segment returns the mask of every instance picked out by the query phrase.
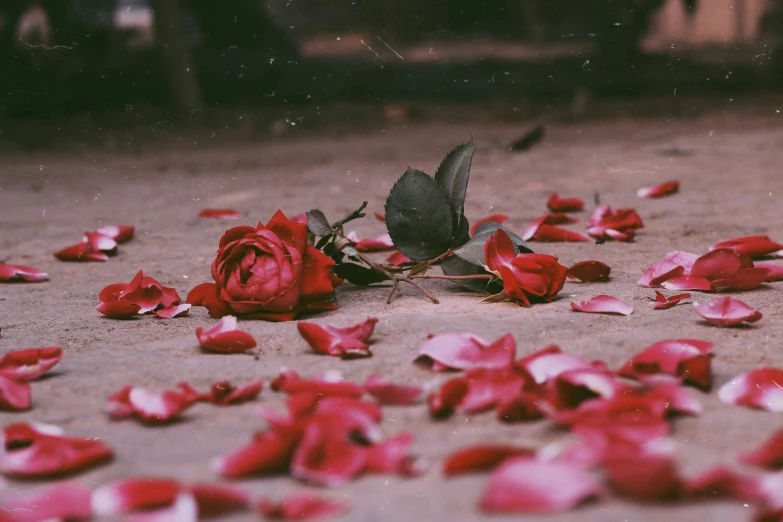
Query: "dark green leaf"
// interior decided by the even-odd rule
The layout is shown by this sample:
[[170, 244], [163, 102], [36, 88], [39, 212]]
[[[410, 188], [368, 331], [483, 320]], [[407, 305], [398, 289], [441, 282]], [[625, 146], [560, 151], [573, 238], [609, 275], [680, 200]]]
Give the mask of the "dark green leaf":
[[[443, 261], [440, 265], [445, 275], [457, 276], [487, 274], [488, 273], [482, 266], [471, 263], [455, 256], [450, 256]], [[497, 282], [491, 282], [484, 280], [455, 280], [454, 282], [472, 291], [493, 293], [502, 290], [502, 285]]]
[[352, 263], [343, 263], [337, 265], [333, 268], [333, 272], [339, 277], [347, 280], [353, 284], [361, 286], [364, 286], [389, 280], [384, 274], [372, 269]]
[[333, 231], [325, 215], [320, 210], [314, 209], [307, 212], [307, 226], [310, 232], [319, 237], [325, 237], [330, 235]]
[[478, 228], [475, 235], [464, 245], [460, 248], [454, 251], [454, 254], [460, 258], [472, 264], [480, 266], [485, 264], [484, 255], [484, 246], [486, 242], [498, 229], [502, 229], [508, 233], [512, 241], [517, 246], [519, 253], [528, 253], [532, 251], [520, 237], [496, 222], [491, 221], [483, 224]]
[[425, 273], [433, 266], [425, 262], [426, 263], [421, 263], [412, 267], [406, 275], [409, 276], [421, 274]]
[[447, 197], [441, 186], [431, 177], [423, 172], [409, 168], [392, 188], [386, 201], [385, 210], [387, 229], [396, 247], [412, 260], [428, 260], [443, 254], [450, 248], [453, 228], [453, 220], [451, 206]]
[[470, 238], [470, 230], [469, 223], [467, 219], [464, 215], [461, 216], [459, 228], [453, 233], [451, 248], [457, 248], [465, 244]]
[[461, 229], [464, 216], [464, 204], [474, 149], [474, 145], [472, 141], [458, 146], [447, 154], [436, 171], [434, 178], [443, 188], [449, 199], [453, 214], [454, 238]]
[[366, 215], [362, 212], [369, 202], [364, 201], [361, 206], [354, 210], [348, 213], [340, 220], [332, 224], [330, 228], [338, 229], [346, 223], [363, 217]]

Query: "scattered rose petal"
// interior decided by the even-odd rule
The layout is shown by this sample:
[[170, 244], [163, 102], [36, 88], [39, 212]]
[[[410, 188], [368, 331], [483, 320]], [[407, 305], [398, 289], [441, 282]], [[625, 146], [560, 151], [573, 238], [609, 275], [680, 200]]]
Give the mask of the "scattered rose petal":
[[48, 280], [48, 275], [47, 273], [28, 266], [4, 264], [0, 263], [0, 282], [15, 282], [19, 281], [30, 282], [38, 282]]
[[542, 398], [535, 394], [523, 391], [511, 397], [504, 398], [496, 406], [497, 417], [500, 421], [509, 423], [535, 421], [544, 417], [544, 412], [542, 408], [543, 402]]
[[502, 225], [508, 220], [508, 216], [503, 214], [492, 214], [480, 219], [473, 224], [470, 229], [470, 236], [474, 235], [479, 227], [484, 224], [488, 222], [495, 222]]
[[620, 241], [632, 241], [636, 230], [645, 227], [638, 213], [633, 209], [620, 209], [613, 211], [610, 206], [606, 205], [597, 208], [591, 215], [587, 224], [587, 234], [597, 239], [612, 239]]
[[431, 393], [427, 398], [428, 406], [430, 413], [433, 418], [445, 418], [451, 416], [469, 391], [469, 384], [462, 378], [455, 378], [447, 381], [435, 392]]
[[723, 466], [719, 466], [708, 470], [697, 476], [686, 481], [685, 488], [689, 498], [711, 500], [724, 498], [748, 501], [758, 500], [757, 490], [757, 480], [741, 475], [734, 471]]
[[302, 337], [316, 353], [346, 358], [372, 356], [368, 342], [373, 333], [375, 326], [378, 322], [378, 318], [369, 318], [363, 322], [347, 327], [337, 327], [325, 324], [321, 325], [309, 322], [299, 321], [297, 327], [299, 332]]
[[584, 201], [578, 197], [566, 198], [560, 198], [556, 192], [551, 194], [547, 201], [547, 208], [552, 212], [575, 212], [582, 211], [584, 206]]
[[415, 403], [421, 396], [423, 392], [423, 388], [416, 386], [406, 386], [393, 383], [378, 375], [372, 375], [366, 381], [364, 385], [365, 390], [380, 404], [385, 405], [406, 406]]
[[640, 188], [637, 192], [637, 197], [642, 198], [658, 198], [670, 195], [675, 194], [679, 191], [680, 185], [679, 181], [669, 181], [652, 187]]
[[570, 370], [581, 369], [589, 369], [593, 368], [602, 369], [606, 368], [603, 363], [595, 364], [580, 357], [565, 353], [556, 345], [551, 345], [521, 359], [515, 362], [515, 367], [519, 370], [530, 375], [535, 384], [541, 385], [556, 377], [562, 373]]
[[202, 348], [216, 352], [227, 353], [234, 353], [243, 352], [253, 348], [257, 345], [255, 339], [249, 334], [237, 328], [237, 319], [233, 316], [223, 316], [216, 326], [208, 330], [198, 327], [196, 330], [196, 335]]
[[672, 455], [668, 452], [650, 450], [646, 448], [657, 446], [662, 442], [669, 444], [667, 438], [647, 444], [647, 447], [631, 457], [623, 456], [616, 458], [609, 457], [602, 462], [602, 467], [610, 487], [621, 497], [637, 501], [654, 502], [661, 502], [677, 500], [685, 495], [685, 485], [678, 471]]
[[783, 412], [783, 370], [769, 367], [755, 369], [733, 379], [720, 388], [717, 396], [724, 404], [737, 405], [766, 410], [773, 412]]
[[119, 244], [127, 242], [134, 238], [135, 230], [135, 226], [111, 225], [100, 228], [96, 230], [97, 233], [112, 239]]
[[238, 211], [231, 209], [220, 209], [208, 208], [201, 211], [198, 215], [199, 218], [229, 219], [237, 219], [241, 217], [241, 215]]
[[269, 520], [296, 521], [308, 521], [321, 520], [333, 517], [349, 510], [349, 505], [345, 502], [323, 497], [316, 497], [306, 493], [291, 494], [277, 503], [265, 500], [258, 501], [258, 511]]
[[717, 288], [727, 288], [733, 290], [748, 290], [757, 288], [766, 281], [769, 272], [767, 268], [760, 267], [741, 269], [728, 278], [715, 280], [711, 283]]
[[587, 301], [583, 301], [579, 304], [571, 301], [571, 308], [579, 312], [592, 313], [600, 313], [626, 315], [630, 315], [633, 311], [633, 306], [622, 301], [614, 297], [607, 295], [598, 295]]
[[699, 315], [703, 317], [708, 323], [718, 326], [734, 326], [744, 322], [751, 323], [759, 321], [762, 317], [761, 313], [739, 300], [726, 296], [713, 299], [703, 304], [694, 303], [694, 307]]
[[99, 312], [108, 317], [116, 319], [124, 319], [162, 309], [167, 311], [158, 317], [170, 318], [168, 314], [172, 317], [178, 314], [185, 315], [187, 310], [183, 307], [175, 308], [182, 301], [174, 288], [162, 286], [156, 279], [144, 275], [140, 270], [129, 283], [117, 283], [106, 286], [99, 294], [100, 304], [96, 308]]
[[54, 255], [59, 261], [74, 262], [81, 262], [94, 261], [101, 262], [108, 261], [109, 257], [106, 253], [93, 249], [89, 242], [84, 242], [67, 247], [55, 253]]
[[778, 430], [755, 450], [744, 453], [740, 455], [740, 459], [743, 463], [773, 470], [779, 470], [783, 469], [783, 430]]
[[469, 370], [464, 378], [468, 385], [468, 390], [457, 405], [457, 411], [464, 413], [476, 413], [490, 409], [506, 397], [512, 396], [521, 391], [524, 384], [524, 378], [510, 368], [496, 369], [480, 368]]
[[572, 279], [577, 279], [583, 282], [608, 281], [611, 268], [605, 264], [599, 261], [590, 260], [579, 262], [570, 267], [568, 270], [567, 276]]
[[653, 302], [653, 308], [657, 310], [669, 309], [675, 306], [681, 302], [688, 299], [692, 297], [691, 294], [687, 293], [679, 294], [667, 297], [660, 292], [656, 290], [656, 296]]
[[552, 225], [550, 226], [565, 224], [572, 224], [578, 222], [579, 218], [574, 218], [563, 213], [550, 213], [535, 219], [526, 228], [522, 236], [523, 240], [527, 241], [534, 237], [539, 228], [544, 225]]
[[385, 259], [386, 263], [390, 265], [395, 267], [403, 265], [403, 264], [412, 261], [406, 256], [397, 250]]
[[680, 378], [685, 382], [709, 392], [712, 382], [711, 357], [712, 343], [694, 339], [675, 339], [657, 342], [635, 356], [623, 365], [618, 371], [618, 375], [630, 378], [638, 378], [639, 376], [662, 373]]
[[302, 379], [294, 370], [282, 369], [278, 377], [270, 383], [270, 388], [275, 391], [279, 391], [290, 395], [304, 393], [327, 396], [331, 395], [353, 397], [358, 398], [364, 394], [364, 389], [358, 384], [343, 381], [341, 373], [331, 373], [323, 377], [315, 379]]
[[474, 334], [468, 333], [460, 333], [458, 334], [442, 334], [433, 336], [420, 348], [417, 360], [431, 362], [433, 370], [438, 371], [449, 370], [464, 370], [478, 368], [500, 368], [509, 367], [513, 362], [516, 352], [516, 342], [512, 334], [507, 334], [490, 344]]
[[775, 282], [783, 280], [783, 265], [776, 264], [772, 263], [756, 263], [753, 265], [757, 268], [763, 268], [767, 270], [767, 274], [765, 278], [765, 282]]
[[159, 318], [166, 319], [170, 319], [178, 317], [182, 317], [187, 316], [192, 305], [188, 304], [182, 304], [178, 305], [172, 306], [155, 311], [154, 314]]
[[62, 436], [59, 428], [48, 425], [25, 423], [7, 425], [4, 429], [0, 441], [3, 445], [0, 449], [0, 472], [8, 476], [17, 477], [49, 477], [74, 473], [112, 460], [113, 452], [95, 437], [85, 439]]
[[591, 241], [590, 237], [584, 234], [559, 227], [545, 224], [541, 224], [533, 235], [529, 239], [530, 241], [553, 242], [584, 242]]
[[351, 232], [346, 235], [346, 238], [352, 241], [357, 251], [364, 252], [381, 252], [396, 249], [388, 233], [375, 238], [371, 238], [359, 239], [355, 232]]
[[63, 353], [62, 349], [58, 347], [46, 347], [42, 348], [34, 348], [18, 350], [7, 353], [0, 358], [0, 375], [16, 381], [27, 382], [34, 380], [46, 373], [62, 359]]
[[427, 471], [428, 465], [426, 459], [417, 458], [408, 454], [408, 450], [413, 441], [412, 434], [405, 432], [379, 442], [368, 448], [365, 471], [369, 473], [393, 473], [405, 476], [419, 476]]
[[120, 391], [108, 397], [107, 411], [112, 418], [119, 419], [135, 416], [141, 421], [147, 423], [165, 423], [173, 420], [196, 403], [197, 399], [190, 394], [182, 391], [167, 390], [160, 393], [154, 393], [138, 387], [126, 386]]
[[18, 381], [0, 375], [0, 411], [23, 411], [29, 409], [31, 404], [31, 390], [28, 382]]
[[487, 513], [551, 513], [569, 510], [589, 499], [598, 496], [601, 492], [601, 487], [597, 479], [579, 467], [564, 463], [535, 461], [525, 457], [520, 457], [507, 460], [492, 472], [481, 501], [481, 507]]
[[508, 459], [520, 457], [527, 457], [531, 459], [536, 458], [536, 450], [506, 445], [483, 445], [479, 444], [453, 452], [446, 458], [443, 464], [443, 473], [446, 477], [469, 473], [490, 471]]
[[723, 249], [715, 249], [701, 256], [694, 262], [689, 275], [698, 276], [713, 281], [729, 278], [741, 270], [753, 267], [753, 263], [750, 257], [737, 253], [733, 250], [725, 248]]
[[668, 290], [679, 291], [687, 290], [694, 291], [711, 292], [715, 291], [713, 284], [708, 279], [698, 276], [684, 275], [686, 276], [672, 277], [659, 284]]
[[754, 236], [748, 236], [735, 238], [717, 243], [711, 246], [709, 250], [722, 249], [730, 249], [741, 255], [746, 255], [754, 259], [772, 254], [783, 249], [783, 245], [773, 241], [767, 235], [758, 235]]
[[615, 396], [627, 387], [608, 370], [590, 367], [591, 368], [578, 368], [559, 373], [554, 379], [551, 387], [552, 395], [551, 400], [557, 407], [568, 409], [576, 408], [585, 401], [597, 398], [611, 398]]
[[383, 223], [386, 223], [386, 215], [378, 212], [374, 212], [373, 215], [377, 220]]
[[53, 485], [40, 488], [32, 492], [18, 493], [8, 493], [3, 496], [3, 505], [0, 509], [12, 515], [8, 519], [0, 517], [0, 519], [10, 522], [39, 522], [49, 520], [71, 520], [92, 519], [93, 511], [91, 503], [91, 490], [85, 487], [71, 482], [62, 482]]
[[243, 387], [236, 387], [228, 381], [221, 381], [211, 385], [210, 391], [206, 393], [200, 393], [194, 389], [186, 382], [181, 382], [176, 385], [186, 397], [191, 398], [196, 401], [203, 401], [222, 406], [246, 402], [255, 399], [261, 392], [263, 388], [263, 381], [255, 381]]
[[140, 314], [141, 307], [140, 306], [129, 301], [109, 301], [111, 302], [102, 303], [97, 306], [96, 310], [103, 315], [111, 319], [129, 319]]
[[652, 287], [660, 286], [662, 282], [672, 278], [681, 276], [685, 274], [686, 268], [674, 262], [670, 261], [664, 259], [653, 264], [643, 273], [637, 284], [641, 286]]

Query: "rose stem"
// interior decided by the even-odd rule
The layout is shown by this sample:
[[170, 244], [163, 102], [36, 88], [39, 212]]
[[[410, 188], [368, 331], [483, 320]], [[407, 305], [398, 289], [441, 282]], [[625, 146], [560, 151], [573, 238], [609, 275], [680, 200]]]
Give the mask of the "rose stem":
[[491, 280], [496, 277], [493, 275], [487, 274], [467, 275], [459, 276], [437, 275], [419, 274], [421, 275], [413, 275], [408, 277], [411, 279], [434, 279], [457, 280]]

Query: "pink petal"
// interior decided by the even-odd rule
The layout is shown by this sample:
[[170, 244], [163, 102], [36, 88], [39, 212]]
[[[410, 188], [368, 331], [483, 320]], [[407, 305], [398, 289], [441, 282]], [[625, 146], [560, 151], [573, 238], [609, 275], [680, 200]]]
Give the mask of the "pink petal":
[[442, 334], [433, 336], [420, 348], [417, 360], [432, 361], [434, 371], [440, 371], [448, 369], [463, 370], [477, 368], [501, 368], [510, 366], [515, 356], [516, 348], [516, 343], [512, 335], [507, 334], [490, 344], [472, 333], [461, 333], [457, 334]]
[[523, 456], [505, 461], [492, 473], [481, 501], [482, 510], [491, 513], [551, 513], [571, 510], [588, 499], [598, 496], [601, 492], [601, 487], [597, 479], [591, 474], [576, 466], [563, 463], [535, 461]]
[[408, 454], [408, 449], [414, 439], [410, 433], [404, 432], [370, 446], [368, 450], [365, 471], [369, 473], [392, 473], [404, 476], [418, 476], [426, 472], [428, 465], [425, 459], [418, 459]]
[[633, 311], [633, 306], [622, 301], [614, 297], [606, 295], [598, 295], [587, 301], [583, 301], [579, 304], [572, 302], [571, 306], [575, 311], [590, 313], [604, 313], [611, 314], [630, 315]]
[[359, 240], [355, 245], [356, 250], [360, 252], [378, 252], [387, 251], [395, 249], [394, 243], [393, 243], [389, 234], [385, 234], [376, 238], [368, 238]]
[[691, 384], [706, 391], [710, 389], [712, 382], [711, 359], [712, 343], [694, 339], [676, 339], [657, 342], [635, 356], [621, 367], [618, 371], [618, 375], [630, 378], [636, 378], [640, 376], [661, 373], [681, 378], [683, 382]]
[[607, 370], [590, 368], [579, 368], [559, 373], [552, 382], [553, 402], [559, 407], [569, 409], [578, 407], [583, 401], [599, 398], [612, 398], [627, 387]]
[[581, 199], [576, 197], [568, 198], [560, 198], [556, 192], [551, 194], [547, 201], [547, 207], [552, 212], [573, 212], [582, 211], [584, 206], [584, 201]]
[[660, 292], [656, 291], [656, 297], [653, 303], [653, 308], [657, 310], [668, 309], [673, 307], [683, 301], [692, 298], [691, 294], [687, 293], [679, 294], [667, 297]]
[[135, 230], [135, 226], [122, 226], [110, 225], [97, 229], [96, 232], [112, 239], [119, 244], [127, 242], [134, 238]]
[[0, 262], [0, 282], [13, 282], [18, 281], [33, 282], [48, 281], [48, 275], [47, 273], [28, 266], [1, 264]]
[[249, 334], [237, 328], [237, 319], [233, 316], [223, 316], [215, 327], [206, 331], [200, 327], [196, 329], [196, 334], [201, 347], [208, 350], [224, 353], [237, 353], [246, 351], [255, 347], [257, 344], [254, 338]]
[[46, 347], [42, 348], [34, 348], [18, 350], [6, 353], [4, 356], [0, 357], [0, 375], [16, 381], [28, 382], [36, 379], [44, 374], [57, 364], [59, 363], [63, 355], [62, 349], [58, 347]]
[[395, 384], [388, 381], [379, 375], [372, 375], [366, 381], [364, 386], [366, 391], [380, 404], [385, 405], [407, 406], [416, 402], [423, 393], [423, 388], [416, 386], [407, 386]]
[[14, 514], [7, 520], [15, 522], [38, 522], [46, 520], [64, 520], [91, 519], [93, 515], [90, 489], [74, 483], [62, 482], [49, 486], [39, 488], [32, 492], [18, 493], [8, 493], [4, 495], [2, 510]]
[[551, 225], [543, 224], [538, 227], [534, 235], [528, 239], [532, 241], [551, 242], [584, 242], [591, 241], [590, 237], [584, 234]]
[[757, 311], [741, 301], [727, 296], [713, 299], [703, 304], [694, 303], [694, 307], [699, 315], [700, 315], [709, 323], [718, 326], [734, 326], [744, 322], [751, 323], [759, 321], [762, 317], [761, 312]]
[[323, 325], [302, 321], [297, 323], [298, 332], [316, 353], [341, 357], [355, 357], [372, 356], [367, 340], [372, 336], [378, 318], [369, 318], [363, 322], [347, 327], [337, 327], [329, 325]]
[[386, 217], [385, 215], [378, 212], [374, 212], [373, 215], [377, 220], [383, 223], [386, 223]]
[[763, 367], [738, 376], [719, 389], [718, 398], [725, 404], [745, 406], [752, 408], [762, 409], [773, 412], [783, 412], [783, 370], [769, 367]]
[[89, 242], [84, 242], [67, 247], [55, 253], [54, 256], [59, 260], [69, 262], [78, 262], [97, 261], [101, 262], [108, 261], [109, 257], [106, 253], [94, 250]]
[[480, 219], [473, 224], [470, 229], [470, 236], [474, 235], [479, 227], [485, 223], [490, 222], [494, 222], [498, 223], [502, 225], [504, 223], [508, 220], [508, 216], [503, 214], [492, 214]]
[[608, 281], [611, 268], [605, 264], [599, 261], [589, 260], [591, 261], [583, 261], [575, 264], [568, 269], [567, 276], [572, 279], [577, 279], [583, 282]]
[[757, 268], [763, 268], [767, 270], [767, 274], [765, 278], [765, 282], [775, 282], [783, 280], [783, 265], [776, 264], [772, 263], [756, 263], [753, 265]]
[[263, 388], [263, 382], [259, 380], [239, 388], [233, 386], [230, 382], [226, 381], [215, 383], [211, 386], [211, 392], [202, 396], [206, 401], [214, 404], [223, 406], [233, 404], [237, 404], [249, 401], [255, 399], [261, 392]]
[[576, 218], [570, 217], [563, 213], [551, 213], [540, 217], [531, 222], [525, 230], [522, 236], [523, 240], [527, 241], [534, 237], [539, 228], [544, 225], [549, 225], [572, 224], [580, 221]]
[[0, 411], [23, 411], [29, 409], [31, 404], [31, 391], [29, 383], [27, 382], [13, 380], [4, 376], [0, 375]]
[[354, 443], [345, 438], [333, 435], [325, 424], [315, 422], [308, 425], [291, 461], [290, 473], [295, 478], [314, 484], [327, 487], [336, 487], [346, 484], [362, 473], [366, 464], [367, 456], [367, 448]]
[[56, 433], [59, 429], [51, 426], [23, 423], [6, 425], [0, 438], [0, 472], [8, 476], [17, 477], [48, 477], [62, 475], [84, 470], [106, 462], [113, 457], [113, 452], [95, 437], [86, 439], [65, 437]]
[[443, 473], [446, 477], [469, 473], [491, 471], [504, 462], [512, 458], [525, 457], [532, 459], [536, 457], [536, 451], [531, 449], [505, 445], [479, 444], [456, 451], [447, 456], [443, 463]]
[[694, 263], [689, 275], [698, 276], [713, 281], [730, 278], [736, 273], [741, 270], [753, 267], [753, 262], [748, 256], [737, 254], [734, 250], [728, 249], [715, 249], [699, 257]]
[[469, 386], [466, 380], [462, 378], [455, 378], [447, 381], [435, 392], [432, 393], [427, 397], [427, 401], [430, 414], [433, 418], [445, 418], [451, 416], [469, 391]]
[[524, 378], [510, 368], [493, 369], [481, 368], [469, 370], [464, 378], [468, 385], [468, 391], [457, 404], [457, 411], [465, 413], [474, 413], [490, 409], [506, 397], [515, 395], [521, 391], [524, 384]]
[[141, 309], [140, 306], [132, 302], [122, 300], [124, 301], [115, 301], [103, 302], [96, 307], [96, 310], [103, 315], [112, 319], [129, 319], [140, 314]]
[[732, 290], [748, 290], [757, 288], [767, 280], [768, 274], [768, 269], [760, 267], [741, 269], [728, 278], [724, 279], [714, 280], [712, 285], [718, 288], [725, 287]]
[[688, 290], [696, 291], [711, 292], [715, 290], [714, 286], [708, 279], [698, 276], [685, 275], [687, 276], [672, 277], [666, 280], [661, 283], [661, 286], [669, 290], [679, 291]]
[[183, 317], [187, 316], [192, 305], [188, 304], [180, 304], [161, 309], [154, 312], [154, 313], [158, 318], [167, 319], [171, 319], [177, 317]]
[[746, 452], [740, 455], [740, 459], [743, 463], [773, 470], [779, 470], [783, 469], [783, 430], [778, 430], [760, 446], [752, 451]]
[[637, 284], [641, 286], [652, 287], [660, 286], [665, 281], [669, 279], [681, 276], [686, 272], [685, 267], [669, 261], [664, 260], [655, 263], [648, 268], [642, 275]]
[[241, 215], [238, 211], [231, 209], [220, 209], [208, 208], [201, 211], [198, 215], [199, 218], [231, 219], [237, 219], [241, 217]]
[[539, 385], [543, 384], [556, 377], [564, 372], [577, 369], [582, 369], [601, 368], [583, 358], [562, 352], [560, 348], [555, 345], [551, 345], [519, 360], [515, 362], [515, 367], [530, 375], [534, 382]]
[[160, 478], [134, 478], [116, 481], [95, 490], [92, 495], [92, 505], [96, 516], [104, 517], [128, 513], [135, 511], [155, 509], [171, 505], [184, 488], [175, 480]]
[[258, 501], [258, 511], [269, 520], [296, 521], [310, 521], [327, 519], [338, 515], [348, 510], [350, 506], [346, 502], [323, 497], [316, 497], [306, 493], [290, 494], [278, 503], [265, 500]]
[[756, 235], [736, 238], [720, 242], [710, 247], [710, 250], [726, 248], [733, 249], [736, 253], [747, 255], [754, 259], [772, 254], [783, 249], [783, 245], [773, 241], [767, 235]]
[[621, 497], [637, 501], [656, 502], [671, 501], [681, 498], [685, 493], [685, 485], [678, 472], [672, 455], [664, 453], [646, 452], [642, 450], [636, 455], [617, 458], [610, 457], [602, 463], [602, 467], [611, 488]]
[[190, 394], [179, 391], [167, 390], [161, 393], [153, 393], [142, 388], [126, 386], [119, 392], [108, 398], [107, 410], [113, 418], [123, 418], [134, 415], [142, 422], [154, 424], [168, 422], [176, 418], [195, 403], [197, 399]]
[[642, 188], [637, 191], [637, 197], [642, 198], [658, 198], [674, 194], [678, 192], [681, 184], [677, 181], [670, 181], [652, 187]]
[[364, 389], [357, 384], [343, 381], [341, 376], [334, 378], [329, 374], [329, 378], [309, 379], [302, 379], [295, 371], [285, 369], [269, 384], [272, 390], [286, 393], [290, 395], [304, 393], [314, 394], [326, 396], [333, 395], [337, 396], [360, 397], [364, 394]]

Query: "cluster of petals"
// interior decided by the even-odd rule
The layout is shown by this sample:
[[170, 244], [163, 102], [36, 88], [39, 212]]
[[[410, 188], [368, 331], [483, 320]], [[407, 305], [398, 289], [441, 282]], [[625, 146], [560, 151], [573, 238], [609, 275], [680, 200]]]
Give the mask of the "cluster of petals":
[[134, 235], [136, 229], [132, 226], [107, 226], [94, 231], [86, 232], [80, 243], [65, 248], [53, 254], [58, 260], [65, 261], [79, 262], [96, 261], [107, 261], [109, 257], [117, 254], [118, 245], [131, 240]]
[[[264, 416], [269, 427], [266, 431], [256, 433], [249, 444], [214, 460], [214, 469], [223, 476], [228, 477], [286, 473], [297, 479], [316, 485], [334, 487], [342, 485], [365, 473], [395, 473], [407, 476], [423, 473], [424, 469], [420, 461], [408, 455], [407, 450], [412, 441], [412, 436], [406, 432], [384, 440], [380, 429], [381, 409], [376, 403], [363, 401], [356, 396], [345, 394], [346, 388], [318, 386], [316, 381], [307, 381], [290, 374], [277, 379], [271, 388], [284, 390], [287, 383], [296, 378], [301, 383], [314, 383], [319, 392], [307, 391], [288, 392], [287, 412], [264, 410]], [[358, 387], [359, 396], [365, 391]]]
[[372, 317], [361, 323], [346, 327], [337, 327], [326, 324], [318, 324], [310, 322], [300, 321], [297, 324], [298, 331], [315, 353], [346, 358], [364, 357], [372, 355], [368, 342], [373, 333], [375, 326], [378, 322], [377, 318]]
[[39, 282], [48, 280], [48, 274], [35, 268], [21, 265], [13, 265], [0, 263], [0, 282], [6, 283], [9, 282]]
[[190, 305], [181, 303], [181, 299], [174, 288], [162, 286], [155, 278], [143, 275], [143, 271], [139, 271], [129, 283], [117, 283], [109, 285], [100, 292], [98, 297], [101, 302], [95, 309], [105, 316], [114, 319], [127, 319], [139, 315], [151, 313], [161, 318], [181, 317], [187, 315]]
[[642, 219], [634, 209], [619, 209], [615, 211], [609, 205], [599, 207], [592, 213], [587, 222], [587, 232], [589, 236], [598, 239], [610, 239], [620, 241], [632, 241], [637, 230], [644, 227]]
[[0, 357], [0, 411], [24, 411], [30, 408], [32, 400], [30, 383], [47, 372], [61, 360], [63, 353], [62, 349], [58, 347], [46, 347], [15, 350]]
[[572, 224], [580, 221], [561, 212], [557, 212], [544, 215], [532, 221], [526, 228], [523, 233], [522, 238], [526, 241], [555, 242], [581, 242], [590, 241], [590, 237], [584, 234], [573, 231], [557, 226], [563, 224]]
[[747, 290], [756, 288], [769, 279], [770, 268], [756, 267], [749, 256], [729, 248], [720, 248], [712, 250], [701, 256], [680, 251], [669, 252], [664, 259], [653, 264], [644, 272], [638, 282], [639, 285], [649, 287], [663, 287], [672, 290], [692, 290], [710, 292], [722, 288], [733, 290]]

